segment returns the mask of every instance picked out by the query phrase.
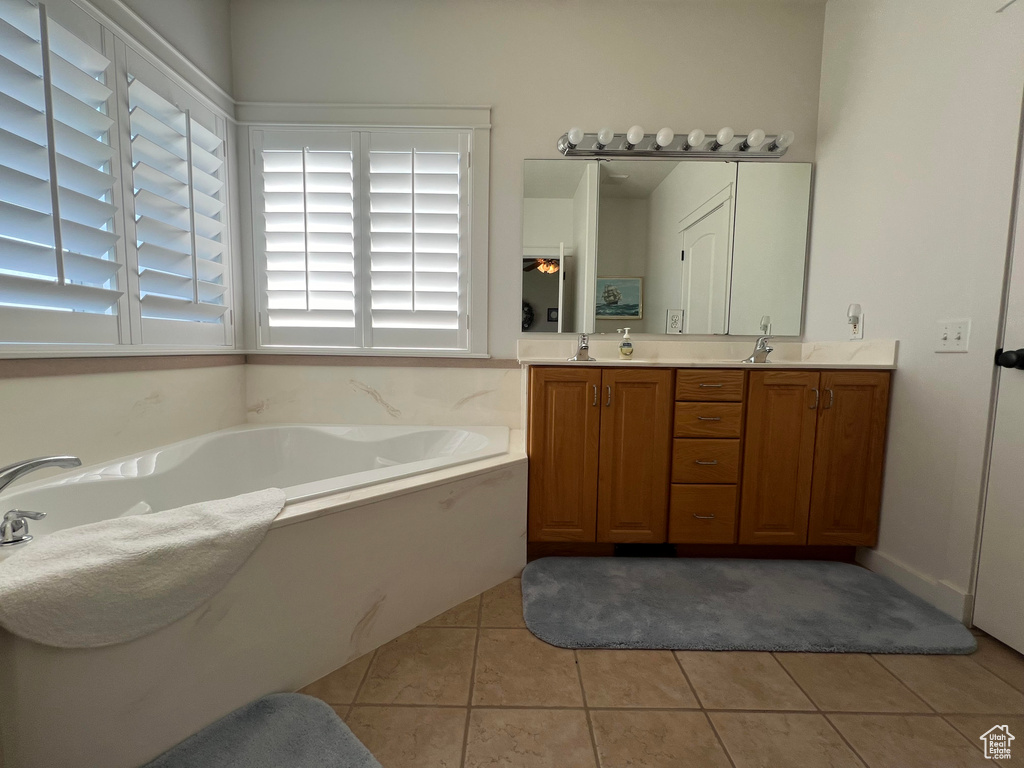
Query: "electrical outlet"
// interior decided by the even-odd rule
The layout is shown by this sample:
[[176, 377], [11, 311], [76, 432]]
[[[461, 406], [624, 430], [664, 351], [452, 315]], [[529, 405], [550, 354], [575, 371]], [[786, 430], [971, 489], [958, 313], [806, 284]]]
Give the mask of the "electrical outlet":
[[859, 316], [858, 322], [853, 323], [849, 323], [849, 340], [862, 340], [864, 337], [863, 327], [864, 323], [864, 316], [863, 312]]
[[952, 320], [938, 321], [935, 352], [940, 353], [956, 353], [967, 352], [971, 325], [970, 318], [960, 320]]
[[683, 327], [684, 313], [684, 309], [669, 309], [667, 312], [666, 329], [665, 333], [672, 334], [681, 334], [684, 332]]

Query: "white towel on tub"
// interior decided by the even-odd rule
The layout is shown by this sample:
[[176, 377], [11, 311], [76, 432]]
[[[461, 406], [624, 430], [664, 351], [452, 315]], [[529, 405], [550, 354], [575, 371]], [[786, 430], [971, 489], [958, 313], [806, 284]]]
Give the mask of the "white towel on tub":
[[221, 590], [262, 541], [269, 527], [285, 504], [285, 493], [279, 489], [269, 489], [225, 499], [198, 503], [157, 513], [113, 519], [62, 530], [30, 543], [0, 563], [0, 624], [12, 633], [42, 644], [65, 648], [99, 647], [129, 641], [153, 632], [189, 614]]

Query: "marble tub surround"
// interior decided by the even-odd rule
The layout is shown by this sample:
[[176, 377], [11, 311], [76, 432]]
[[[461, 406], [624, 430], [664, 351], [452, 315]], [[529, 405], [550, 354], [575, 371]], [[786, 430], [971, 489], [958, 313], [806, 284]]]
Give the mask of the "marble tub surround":
[[[1008, 724], [1012, 733], [1024, 732], [1024, 657], [990, 638], [979, 636], [979, 651], [970, 656], [900, 656], [903, 666], [889, 667], [892, 657], [880, 655], [622, 650], [567, 650], [545, 645], [521, 627], [520, 579], [514, 578], [464, 602], [302, 689], [329, 704], [386, 768], [744, 768], [824, 766], [858, 768], [981, 768], [994, 763], [983, 758], [980, 736], [994, 724]], [[960, 670], [951, 677], [948, 664]]]
[[516, 428], [521, 425], [521, 371], [517, 368], [479, 368], [249, 364], [246, 368], [246, 412], [249, 423], [307, 423], [502, 426]]
[[577, 337], [553, 339], [521, 339], [518, 343], [518, 360], [524, 365], [563, 365], [656, 367], [773, 368], [854, 369], [896, 369], [899, 341], [886, 340], [811, 342], [772, 340], [773, 351], [769, 358], [769, 364], [749, 364], [740, 362], [752, 354], [754, 339], [739, 341], [679, 341], [674, 339], [634, 337], [634, 356], [628, 360], [621, 360], [618, 353], [618, 336], [590, 336], [590, 354], [596, 361], [588, 363], [566, 362], [577, 350]]

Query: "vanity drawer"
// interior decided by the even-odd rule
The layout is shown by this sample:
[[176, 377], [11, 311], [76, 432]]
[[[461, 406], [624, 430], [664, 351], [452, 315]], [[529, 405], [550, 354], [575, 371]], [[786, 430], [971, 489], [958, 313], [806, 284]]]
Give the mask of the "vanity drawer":
[[674, 438], [737, 438], [741, 437], [742, 403], [700, 403], [679, 402], [675, 403]]
[[741, 370], [677, 370], [675, 397], [676, 401], [694, 401], [703, 402], [714, 401], [739, 402], [743, 400], [745, 376], [745, 372]]
[[735, 543], [737, 530], [737, 485], [678, 485], [674, 484], [671, 488], [668, 543]]
[[739, 478], [740, 441], [735, 439], [675, 439], [674, 444], [672, 470], [672, 483], [703, 483], [712, 484], [729, 483], [736, 484]]

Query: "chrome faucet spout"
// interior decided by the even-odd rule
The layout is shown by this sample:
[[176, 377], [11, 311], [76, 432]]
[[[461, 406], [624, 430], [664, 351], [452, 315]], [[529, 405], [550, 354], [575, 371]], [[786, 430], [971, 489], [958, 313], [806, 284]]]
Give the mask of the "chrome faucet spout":
[[579, 333], [578, 348], [574, 356], [568, 358], [568, 361], [579, 362], [591, 362], [596, 360], [589, 355], [589, 335], [586, 333]]
[[755, 348], [751, 355], [741, 362], [750, 363], [764, 364], [769, 362], [768, 355], [775, 349], [767, 343], [774, 337], [768, 335], [759, 336], [755, 344]]
[[14, 463], [6, 467], [0, 468], [0, 491], [2, 491], [9, 485], [24, 475], [37, 470], [53, 467], [62, 468], [73, 468], [81, 466], [82, 462], [78, 457], [66, 455], [42, 457]]

